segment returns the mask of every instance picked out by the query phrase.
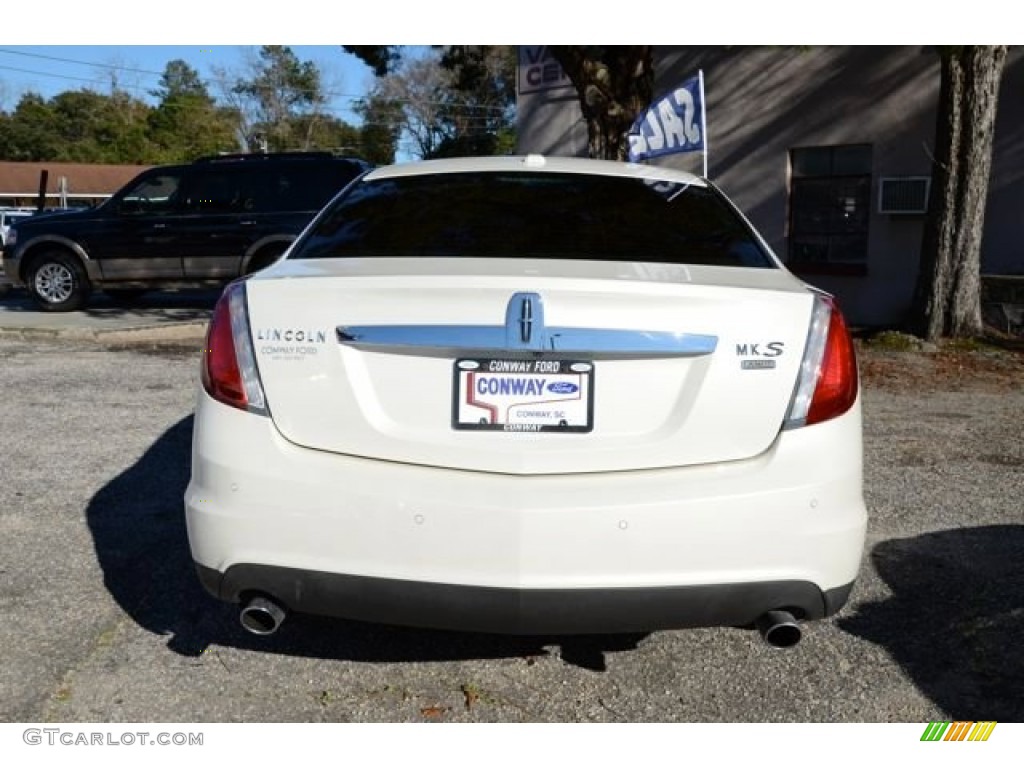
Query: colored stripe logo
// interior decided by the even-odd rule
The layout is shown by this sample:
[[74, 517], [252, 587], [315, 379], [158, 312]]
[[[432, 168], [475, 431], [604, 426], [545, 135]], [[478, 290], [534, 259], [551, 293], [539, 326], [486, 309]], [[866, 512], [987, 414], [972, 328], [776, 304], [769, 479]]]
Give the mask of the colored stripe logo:
[[987, 741], [997, 723], [993, 721], [970, 722], [964, 721], [950, 722], [930, 722], [921, 737], [920, 741]]

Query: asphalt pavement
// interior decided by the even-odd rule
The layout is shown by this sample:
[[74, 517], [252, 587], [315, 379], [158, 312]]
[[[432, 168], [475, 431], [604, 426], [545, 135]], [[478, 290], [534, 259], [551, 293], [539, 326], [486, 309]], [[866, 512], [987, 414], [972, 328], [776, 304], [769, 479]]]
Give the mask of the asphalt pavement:
[[[395, 628], [295, 615], [269, 639], [247, 635], [238, 625], [236, 610], [205, 595], [196, 580], [189, 557], [181, 502], [188, 479], [192, 417], [200, 344], [108, 344], [109, 338], [48, 338], [31, 336], [0, 338], [0, 476], [0, 719], [9, 721], [173, 722], [238, 721], [598, 721], [900, 721], [1024, 719], [1024, 585], [1019, 576], [1024, 548], [1024, 445], [1019, 438], [1024, 392], [971, 388], [865, 392], [866, 494], [871, 517], [863, 569], [848, 606], [835, 618], [806, 624], [803, 642], [789, 651], [767, 647], [751, 629], [713, 628], [625, 636], [520, 638]], [[101, 305], [84, 316], [103, 321]], [[209, 305], [178, 309], [208, 313]]]

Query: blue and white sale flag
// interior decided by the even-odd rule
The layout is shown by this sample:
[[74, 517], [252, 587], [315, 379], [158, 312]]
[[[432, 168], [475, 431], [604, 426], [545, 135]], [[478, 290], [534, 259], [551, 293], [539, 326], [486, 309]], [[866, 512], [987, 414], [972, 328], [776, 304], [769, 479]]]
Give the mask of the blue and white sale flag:
[[628, 158], [632, 163], [671, 154], [706, 150], [704, 100], [702, 75], [689, 79], [658, 100], [636, 119], [628, 134], [629, 148]]

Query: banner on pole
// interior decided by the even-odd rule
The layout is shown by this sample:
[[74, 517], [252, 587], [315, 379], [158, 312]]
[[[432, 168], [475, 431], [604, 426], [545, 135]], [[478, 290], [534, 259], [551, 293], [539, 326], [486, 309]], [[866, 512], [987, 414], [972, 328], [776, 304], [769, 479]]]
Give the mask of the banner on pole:
[[706, 151], [704, 101], [702, 77], [698, 75], [687, 80], [657, 101], [636, 119], [628, 134], [629, 150], [628, 161], [637, 162], [670, 154], [700, 151]]

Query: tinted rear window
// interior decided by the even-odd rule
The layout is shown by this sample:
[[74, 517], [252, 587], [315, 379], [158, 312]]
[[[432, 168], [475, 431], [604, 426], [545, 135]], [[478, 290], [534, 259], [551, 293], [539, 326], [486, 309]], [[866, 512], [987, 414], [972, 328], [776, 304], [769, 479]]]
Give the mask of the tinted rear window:
[[662, 183], [651, 184], [635, 179], [572, 174], [492, 173], [457, 173], [362, 181], [336, 202], [292, 252], [291, 258], [380, 257], [400, 256], [537, 258], [661, 262], [757, 267], [774, 267], [748, 228], [716, 193], [704, 187]]

